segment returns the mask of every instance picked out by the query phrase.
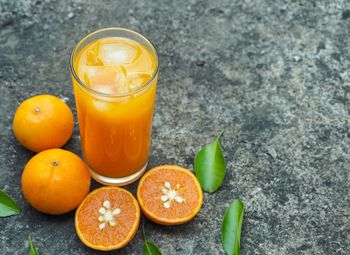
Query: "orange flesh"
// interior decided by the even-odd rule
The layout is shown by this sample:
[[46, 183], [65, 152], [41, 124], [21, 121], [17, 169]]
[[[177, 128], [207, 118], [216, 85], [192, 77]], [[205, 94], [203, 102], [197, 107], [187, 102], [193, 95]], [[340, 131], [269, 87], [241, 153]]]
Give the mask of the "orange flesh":
[[[95, 172], [107, 177], [122, 177], [130, 175], [144, 166], [147, 162], [150, 144], [153, 110], [155, 98], [157, 77], [156, 77], [147, 88], [128, 97], [106, 98], [94, 95], [81, 87], [74, 78], [73, 81], [79, 124], [82, 147], [86, 161]], [[97, 40], [84, 47], [77, 56], [74, 62], [74, 68], [83, 83], [93, 89], [102, 93], [113, 94], [132, 92], [147, 82], [155, 71], [156, 67], [156, 59], [145, 47], [135, 41], [118, 37], [111, 37]], [[113, 64], [109, 56], [115, 54], [102, 49], [107, 45], [112, 51], [121, 47], [128, 47], [133, 49], [130, 54], [133, 61], [126, 59], [123, 64]], [[124, 58], [126, 56], [118, 56]]]
[[[137, 195], [142, 209], [144, 210], [145, 214], [149, 216], [160, 223], [169, 224], [174, 223], [174, 224], [186, 222], [194, 217], [200, 209], [202, 202], [202, 190], [196, 178], [189, 170], [175, 166], [163, 166], [150, 170], [141, 180], [139, 186]], [[180, 203], [174, 200], [171, 201], [170, 208], [165, 208], [161, 198], [163, 194], [162, 189], [167, 181], [171, 184], [171, 188], [174, 189], [176, 185], [180, 184], [180, 188], [176, 192], [184, 201]]]
[[[100, 250], [108, 250], [117, 249], [123, 247], [132, 239], [136, 232], [139, 225], [140, 217], [140, 211], [136, 199], [128, 191], [115, 187], [105, 187], [98, 189], [88, 195], [79, 207], [76, 213], [76, 229], [81, 240], [89, 247]], [[114, 227], [107, 224], [105, 228], [101, 229], [99, 227], [100, 222], [97, 220], [100, 215], [99, 210], [102, 207], [105, 200], [110, 200], [112, 209], [120, 208], [120, 214], [115, 217], [116, 224]]]

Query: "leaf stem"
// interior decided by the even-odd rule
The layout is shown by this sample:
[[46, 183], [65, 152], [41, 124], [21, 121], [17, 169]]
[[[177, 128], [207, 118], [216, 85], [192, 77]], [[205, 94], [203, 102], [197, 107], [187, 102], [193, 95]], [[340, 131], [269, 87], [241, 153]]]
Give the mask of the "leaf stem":
[[215, 139], [218, 141], [220, 141], [221, 138], [224, 133], [224, 128], [219, 134], [217, 138]]
[[31, 236], [30, 234], [28, 238], [29, 240], [30, 248], [34, 249], [33, 248], [33, 245]]
[[30, 247], [30, 253], [28, 254], [33, 255], [39, 255], [39, 253], [37, 249], [34, 245], [32, 241], [32, 239], [30, 235], [28, 236]]
[[142, 230], [142, 235], [144, 239], [145, 242], [147, 242], [147, 237], [146, 237], [144, 224], [143, 223]]

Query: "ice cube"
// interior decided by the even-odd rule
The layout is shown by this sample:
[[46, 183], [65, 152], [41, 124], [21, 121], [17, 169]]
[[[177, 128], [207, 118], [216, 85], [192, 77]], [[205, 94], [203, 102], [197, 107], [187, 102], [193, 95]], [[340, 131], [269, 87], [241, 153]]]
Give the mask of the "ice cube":
[[98, 100], [93, 99], [92, 102], [95, 109], [99, 111], [104, 111], [108, 110], [108, 104], [109, 103]]
[[94, 89], [94, 90], [104, 94], [114, 94], [116, 93], [116, 89], [115, 86], [111, 85], [107, 86], [99, 85], [95, 85], [90, 87]]
[[116, 43], [101, 44], [99, 50], [99, 54], [98, 54], [104, 65], [123, 65], [132, 64], [139, 56], [141, 52], [140, 48], [137, 46], [129, 45], [125, 43], [120, 43], [114, 42]]
[[133, 73], [128, 73], [127, 76], [127, 80], [126, 82], [128, 86], [130, 91], [136, 90], [138, 88], [145, 84], [145, 83], [151, 79], [151, 75], [149, 73], [141, 72], [135, 72]]
[[101, 93], [108, 94], [113, 94], [120, 93], [121, 88], [125, 87], [126, 79], [126, 73], [124, 69], [120, 67], [104, 66], [86, 66], [86, 76], [85, 80], [88, 86], [97, 91]]

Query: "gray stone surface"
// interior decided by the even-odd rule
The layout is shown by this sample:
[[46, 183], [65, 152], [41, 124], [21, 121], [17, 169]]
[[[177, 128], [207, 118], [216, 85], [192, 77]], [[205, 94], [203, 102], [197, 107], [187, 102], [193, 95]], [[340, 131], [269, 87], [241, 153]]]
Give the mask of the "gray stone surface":
[[[203, 207], [198, 216], [190, 224], [174, 227], [162, 227], [142, 218], [150, 240], [158, 244], [164, 254], [224, 254], [220, 241], [220, 229], [221, 219], [228, 204], [239, 196], [246, 206], [241, 244], [242, 254], [336, 254], [341, 255], [350, 254], [350, 125], [349, 121], [350, 107], [350, 3], [346, 0], [320, 1], [316, 0], [254, 1], [229, 0], [221, 1], [135, 1], [56, 1], [0, 0], [0, 119], [1, 123], [0, 172], [0, 188], [12, 195], [24, 211], [20, 216], [0, 219], [0, 254], [28, 254], [27, 238], [30, 233], [41, 254], [59, 255], [102, 254], [141, 254], [143, 242], [140, 231], [127, 247], [119, 251], [104, 253], [93, 251], [81, 244], [74, 231], [73, 213], [58, 217], [40, 214], [26, 203], [21, 192], [20, 177], [25, 164], [33, 154], [20, 146], [13, 136], [11, 126], [13, 114], [19, 102], [33, 95], [44, 93], [54, 94], [65, 99], [75, 113], [75, 107], [68, 67], [69, 53], [79, 39], [88, 32], [105, 27], [126, 27], [140, 32], [152, 40], [158, 48], [161, 68], [154, 121], [153, 144], [149, 167], [166, 163], [178, 164], [192, 169], [194, 155], [199, 148], [213, 139], [222, 128], [226, 131], [222, 141], [228, 166], [228, 172], [222, 187], [213, 195], [206, 194]], [[65, 148], [81, 154], [77, 125], [74, 134]], [[126, 187], [134, 192], [137, 184]]]

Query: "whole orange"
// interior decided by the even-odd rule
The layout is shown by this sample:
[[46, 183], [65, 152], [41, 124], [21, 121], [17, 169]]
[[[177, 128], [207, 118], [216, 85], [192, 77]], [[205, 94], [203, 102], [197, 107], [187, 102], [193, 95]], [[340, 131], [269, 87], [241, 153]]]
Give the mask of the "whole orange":
[[23, 146], [32, 151], [37, 152], [48, 149], [62, 147], [69, 139], [72, 133], [74, 125], [74, 120], [72, 112], [68, 106], [63, 101], [56, 97], [51, 95], [38, 95], [25, 100], [18, 107], [14, 116], [13, 123], [13, 130], [16, 138]]
[[25, 198], [34, 208], [41, 212], [56, 215], [63, 214], [76, 208], [89, 192], [91, 178], [87, 166], [78, 156], [71, 152], [61, 149], [50, 149], [39, 153], [29, 160], [29, 161], [26, 165], [22, 175], [22, 190]]

